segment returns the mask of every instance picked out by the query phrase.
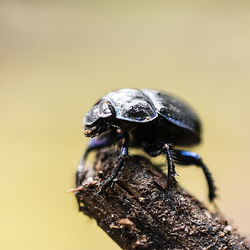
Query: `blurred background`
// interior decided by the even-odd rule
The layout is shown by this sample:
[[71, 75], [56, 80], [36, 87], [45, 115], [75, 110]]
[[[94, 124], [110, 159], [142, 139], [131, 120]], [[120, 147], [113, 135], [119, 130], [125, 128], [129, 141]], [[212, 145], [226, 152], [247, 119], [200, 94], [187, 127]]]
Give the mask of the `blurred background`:
[[[250, 1], [233, 1], [78, 1], [0, 0], [0, 149], [1, 179], [0, 184], [1, 196], [0, 219], [1, 249], [89, 249], [120, 249], [96, 225], [96, 223], [78, 212], [74, 195], [65, 192], [74, 186], [74, 175], [79, 160], [87, 142], [81, 131], [83, 116], [102, 95], [114, 89], [125, 87], [161, 89], [180, 96], [190, 103], [198, 112], [203, 122], [203, 144], [192, 149], [201, 155], [213, 174], [218, 190], [219, 197], [216, 203], [223, 212], [245, 236], [249, 234], [250, 188], [250, 119], [249, 115], [250, 103]], [[204, 177], [200, 169], [193, 167], [186, 169], [178, 168], [178, 181], [189, 191], [199, 199], [207, 202], [207, 189]]]

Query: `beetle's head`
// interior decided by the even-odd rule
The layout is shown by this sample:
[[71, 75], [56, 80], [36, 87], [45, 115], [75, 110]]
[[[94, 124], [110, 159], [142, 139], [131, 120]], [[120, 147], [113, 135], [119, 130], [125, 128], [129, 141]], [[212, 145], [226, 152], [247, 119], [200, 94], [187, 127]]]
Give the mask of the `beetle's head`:
[[86, 137], [94, 137], [101, 134], [105, 132], [109, 129], [109, 122], [115, 117], [115, 113], [113, 108], [111, 104], [109, 102], [100, 100], [100, 101], [95, 104], [92, 108], [84, 117], [84, 129], [83, 131]]

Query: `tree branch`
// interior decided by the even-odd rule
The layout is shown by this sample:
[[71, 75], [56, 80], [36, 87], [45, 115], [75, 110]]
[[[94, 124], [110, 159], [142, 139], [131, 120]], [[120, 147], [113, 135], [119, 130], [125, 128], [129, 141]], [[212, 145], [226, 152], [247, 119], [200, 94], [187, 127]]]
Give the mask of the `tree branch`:
[[225, 219], [210, 213], [203, 205], [190, 195], [177, 184], [173, 191], [167, 191], [167, 183], [166, 176], [146, 159], [140, 156], [130, 156], [130, 159], [126, 161], [125, 166], [116, 183], [113, 188], [96, 194], [115, 167], [120, 153], [112, 149], [98, 151], [94, 168], [85, 172], [85, 178], [82, 183], [82, 186], [78, 187], [75, 194], [78, 202], [80, 211], [96, 220], [98, 225], [123, 249], [236, 249], [250, 249], [248, 243], [234, 230], [232, 228]]

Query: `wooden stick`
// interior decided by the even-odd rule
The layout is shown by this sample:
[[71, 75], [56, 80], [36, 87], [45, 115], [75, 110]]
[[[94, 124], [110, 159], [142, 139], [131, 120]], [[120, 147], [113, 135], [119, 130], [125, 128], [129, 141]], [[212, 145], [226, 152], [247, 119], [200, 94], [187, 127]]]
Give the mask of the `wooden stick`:
[[115, 167], [119, 157], [119, 151], [109, 149], [98, 152], [94, 168], [85, 172], [85, 179], [83, 180], [82, 185], [75, 190], [75, 194], [79, 205], [79, 210], [90, 217], [94, 218], [99, 226], [123, 249], [236, 249], [250, 249], [249, 244], [229, 225], [227, 221], [220, 216], [215, 215], [211, 213], [198, 201], [190, 195], [177, 184], [174, 187], [172, 191], [167, 191], [167, 180], [165, 175], [148, 160], [140, 156], [132, 156], [125, 162], [125, 166], [120, 174], [116, 183], [112, 189], [108, 188], [105, 192], [98, 193], [107, 178]]

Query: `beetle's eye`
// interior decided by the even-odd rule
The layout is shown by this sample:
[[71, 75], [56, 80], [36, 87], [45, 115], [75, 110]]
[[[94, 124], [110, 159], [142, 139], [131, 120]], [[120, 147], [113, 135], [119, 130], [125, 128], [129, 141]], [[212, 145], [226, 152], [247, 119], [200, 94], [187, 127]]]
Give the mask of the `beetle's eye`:
[[112, 115], [112, 111], [109, 105], [107, 104], [109, 103], [104, 102], [102, 105], [102, 110], [101, 108], [102, 113], [101, 111], [101, 117], [104, 118], [108, 117]]

